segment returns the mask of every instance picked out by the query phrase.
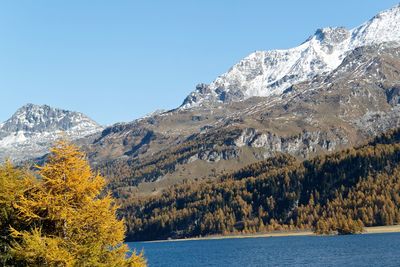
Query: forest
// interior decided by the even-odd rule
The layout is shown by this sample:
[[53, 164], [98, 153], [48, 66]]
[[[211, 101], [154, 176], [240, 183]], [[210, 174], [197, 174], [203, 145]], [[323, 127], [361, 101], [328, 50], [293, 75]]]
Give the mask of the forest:
[[140, 199], [133, 197], [126, 199], [120, 199], [121, 206], [120, 215], [126, 218], [128, 230], [127, 240], [147, 240], [192, 237], [220, 234], [237, 233], [252, 233], [279, 230], [310, 229], [321, 234], [342, 234], [361, 233], [365, 226], [391, 225], [400, 223], [400, 128], [384, 134], [363, 145], [326, 155], [318, 156], [310, 160], [300, 161], [291, 156], [282, 154], [272, 158], [252, 164], [238, 171], [224, 175], [215, 180], [188, 181], [183, 184], [174, 186], [158, 195]]

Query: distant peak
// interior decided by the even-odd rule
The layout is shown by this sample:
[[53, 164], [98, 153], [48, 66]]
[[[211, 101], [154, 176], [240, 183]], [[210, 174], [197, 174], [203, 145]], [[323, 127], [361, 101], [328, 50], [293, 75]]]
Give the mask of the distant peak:
[[[85, 115], [79, 112], [75, 112], [51, 107], [47, 105], [39, 105], [28, 103], [19, 108], [10, 118], [3, 123], [0, 123], [0, 147], [3, 149], [11, 149], [13, 158], [18, 159], [30, 158], [42, 155], [48, 151], [49, 145], [59, 138], [61, 133], [65, 134], [69, 139], [73, 140], [81, 138], [101, 131], [104, 128]], [[2, 156], [0, 152], [0, 161]]]
[[28, 103], [19, 108], [21, 110], [31, 109], [39, 106], [37, 105], [32, 103]]
[[28, 103], [24, 105], [23, 104], [22, 108], [28, 108], [36, 106], [39, 106], [37, 105], [32, 103]]
[[349, 30], [343, 27], [325, 27], [327, 28], [323, 28], [317, 29], [313, 37], [321, 42], [325, 43], [334, 44], [340, 43], [349, 38], [350, 34]]
[[394, 43], [400, 43], [400, 6], [399, 4], [389, 9], [381, 12], [380, 12], [371, 19], [358, 27], [352, 30], [352, 48], [373, 44], [380, 44], [389, 42]]
[[383, 15], [391, 14], [400, 12], [400, 3], [397, 4], [391, 8], [380, 12], [374, 17], [379, 17]]
[[396, 20], [399, 18], [400, 14], [400, 3], [391, 8], [380, 12], [370, 19], [369, 22], [379, 20], [377, 21], [384, 20]]
[[17, 110], [20, 111], [27, 111], [34, 110], [47, 109], [51, 109], [51, 107], [47, 105], [39, 105], [31, 103], [28, 103], [24, 105]]
[[70, 129], [84, 125], [82, 128], [87, 129], [91, 131], [100, 127], [97, 123], [82, 113], [65, 110], [51, 107], [47, 105], [39, 105], [28, 103], [19, 108], [8, 120], [3, 123], [0, 130], [12, 133], [21, 131], [28, 132], [52, 132], [61, 130], [66, 131]]

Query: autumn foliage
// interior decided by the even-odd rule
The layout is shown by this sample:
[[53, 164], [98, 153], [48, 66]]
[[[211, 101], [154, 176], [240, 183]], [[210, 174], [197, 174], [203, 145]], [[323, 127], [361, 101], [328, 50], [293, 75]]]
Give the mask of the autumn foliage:
[[117, 207], [110, 195], [103, 192], [105, 181], [103, 177], [92, 172], [84, 154], [74, 146], [65, 141], [60, 141], [52, 149], [47, 163], [41, 167], [35, 177], [26, 171], [17, 170], [8, 163], [0, 168], [0, 194], [2, 249], [2, 257], [3, 265], [10, 264], [20, 266], [146, 266], [143, 255], [134, 253], [130, 257], [126, 256], [129, 251], [127, 245], [123, 244], [125, 229], [124, 222], [117, 219], [116, 214]]
[[400, 129], [387, 133], [366, 144], [300, 162], [289, 155], [281, 155], [249, 165], [237, 171], [212, 180], [189, 181], [169, 188], [158, 195], [152, 195], [146, 198], [133, 196], [120, 200], [122, 209], [127, 220], [128, 230], [128, 240], [141, 240], [175, 238], [180, 238], [233, 233], [251, 233], [280, 230], [313, 230], [320, 234], [342, 234], [361, 233], [364, 226], [376, 226], [400, 224]]

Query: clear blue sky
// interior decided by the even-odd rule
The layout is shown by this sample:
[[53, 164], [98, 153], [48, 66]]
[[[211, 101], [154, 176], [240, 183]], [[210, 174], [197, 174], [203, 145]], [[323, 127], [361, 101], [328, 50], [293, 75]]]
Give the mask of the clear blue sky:
[[52, 1], [31, 0], [27, 1], [5, 0], [0, 2], [0, 121], [6, 120], [19, 107], [26, 103], [44, 104], [83, 112], [102, 124], [109, 124], [120, 121], [130, 121], [157, 109], [169, 109], [179, 106], [186, 95], [200, 82], [210, 82], [243, 57], [254, 51], [293, 47], [302, 42], [318, 28], [329, 26], [343, 26], [352, 28], [367, 20], [381, 10], [394, 6], [399, 1], [383, 0], [346, 0], [324, 1], [319, 0], [239, 1], [232, 0], [130, 1], [112, 1], [86, 0]]

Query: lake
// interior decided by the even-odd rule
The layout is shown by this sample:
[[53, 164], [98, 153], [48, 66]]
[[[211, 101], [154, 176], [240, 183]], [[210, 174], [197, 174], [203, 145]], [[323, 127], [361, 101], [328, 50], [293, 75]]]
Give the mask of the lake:
[[139, 250], [144, 249], [149, 266], [225, 266], [400, 266], [400, 233], [387, 233], [385, 234], [372, 234], [341, 236], [300, 236], [226, 239], [158, 242], [143, 242], [127, 243], [130, 247]]

